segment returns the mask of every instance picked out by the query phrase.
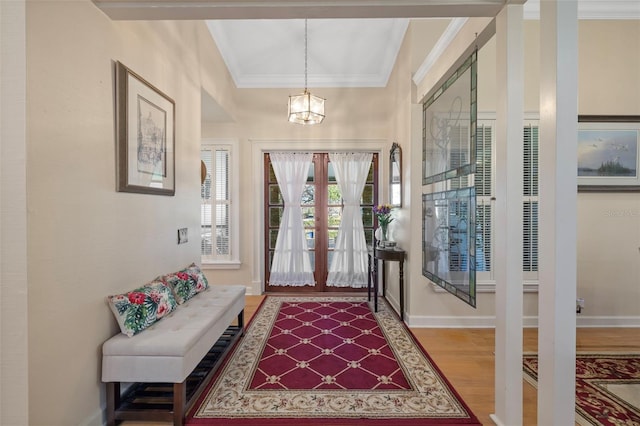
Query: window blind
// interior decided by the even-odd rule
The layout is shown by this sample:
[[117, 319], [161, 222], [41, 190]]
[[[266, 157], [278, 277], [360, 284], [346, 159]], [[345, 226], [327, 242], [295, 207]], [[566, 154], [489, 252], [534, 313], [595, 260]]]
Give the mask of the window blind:
[[230, 162], [231, 152], [230, 147], [211, 145], [201, 147], [201, 158], [207, 169], [206, 177], [201, 189], [201, 253], [203, 260], [215, 260], [230, 259], [231, 253], [231, 226], [230, 207], [231, 203], [230, 184]]
[[534, 272], [538, 271], [538, 180], [539, 130], [537, 125], [527, 124], [524, 128], [524, 136], [523, 145], [524, 153], [523, 176], [523, 272]]

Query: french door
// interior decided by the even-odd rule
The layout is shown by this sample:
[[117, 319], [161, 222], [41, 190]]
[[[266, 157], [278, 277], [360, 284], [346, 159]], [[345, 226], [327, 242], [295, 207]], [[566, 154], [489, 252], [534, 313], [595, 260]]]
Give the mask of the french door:
[[[315, 286], [310, 285], [299, 287], [270, 285], [269, 279], [280, 223], [284, 208], [283, 198], [268, 154], [264, 155], [264, 196], [265, 262], [265, 290], [269, 292], [341, 292], [366, 291], [366, 287], [361, 289], [327, 286], [326, 281], [342, 216], [343, 203], [341, 194], [328, 153], [314, 153], [313, 160], [301, 199], [301, 204], [305, 236], [315, 280]], [[366, 242], [371, 245], [376, 224], [372, 206], [377, 205], [378, 183], [378, 155], [374, 154], [360, 202]]]

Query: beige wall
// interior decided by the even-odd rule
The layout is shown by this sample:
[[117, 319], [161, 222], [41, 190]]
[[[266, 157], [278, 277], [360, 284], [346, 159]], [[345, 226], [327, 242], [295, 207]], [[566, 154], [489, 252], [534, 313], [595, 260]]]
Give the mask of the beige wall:
[[[597, 194], [580, 192], [578, 196], [578, 259], [577, 296], [585, 299], [586, 308], [578, 319], [578, 325], [627, 325], [640, 323], [640, 193], [611, 193]], [[579, 21], [579, 114], [619, 115], [640, 115], [640, 21]], [[436, 325], [443, 323], [466, 325], [492, 324], [486, 320], [494, 315], [494, 298], [492, 293], [482, 293], [478, 295], [477, 309], [468, 308], [447, 294], [435, 292], [413, 266], [412, 273], [411, 317], [415, 322]], [[536, 115], [539, 108], [539, 21], [525, 21], [525, 113]], [[495, 70], [496, 50], [494, 37], [478, 53], [478, 109], [480, 114], [495, 113], [496, 91]], [[524, 316], [529, 324], [537, 315], [537, 293], [525, 293], [524, 298]], [[413, 158], [413, 170], [419, 170], [420, 160]], [[413, 257], [418, 255], [419, 246], [414, 244]], [[414, 138], [414, 149], [418, 150], [421, 143]]]
[[[411, 229], [410, 218], [410, 212], [412, 204], [417, 201], [411, 199], [410, 172], [411, 168], [407, 166], [409, 159], [417, 152], [412, 142], [412, 96], [414, 92], [414, 86], [412, 80], [412, 71], [414, 67], [414, 52], [412, 48], [415, 42], [425, 36], [423, 32], [414, 30], [414, 26], [410, 25], [397, 56], [396, 63], [387, 85], [389, 102], [392, 108], [390, 116], [390, 126], [388, 137], [390, 142], [396, 142], [401, 146], [403, 163], [402, 178], [403, 183], [402, 194], [402, 207], [394, 209], [394, 220], [389, 227], [390, 236], [403, 248], [408, 252], [411, 239], [417, 235], [416, 231]], [[399, 311], [399, 264], [395, 262], [387, 262], [387, 297]], [[386, 162], [381, 186], [385, 195], [382, 199], [385, 203], [389, 201], [388, 192], [389, 166]], [[404, 273], [405, 301], [410, 300], [412, 287], [409, 273]], [[412, 264], [420, 263], [421, 257], [413, 255], [406, 258], [404, 267], [406, 272], [410, 270]], [[390, 145], [382, 156], [388, 161]], [[409, 305], [405, 302], [405, 312]]]
[[0, 2], [0, 90], [0, 425], [20, 425], [28, 423], [28, 360], [26, 356], [28, 348], [27, 326], [28, 320], [27, 285], [27, 225], [25, 137], [26, 129], [26, 115], [25, 110], [26, 90], [25, 29], [26, 25], [24, 1]]
[[[194, 45], [211, 55], [216, 49], [203, 22], [113, 22], [88, 1], [27, 2], [27, 148], [29, 363], [29, 425], [70, 425], [101, 422], [100, 408], [104, 405], [104, 387], [100, 382], [101, 343], [119, 331], [105, 301], [106, 296], [135, 288], [163, 273], [173, 271], [199, 259], [199, 190], [200, 102], [201, 84], [224, 101], [234, 95], [223, 67], [213, 65], [201, 70], [203, 59]], [[175, 148], [176, 195], [171, 197], [115, 192], [114, 86], [113, 63], [117, 59], [170, 96], [176, 103]], [[177, 246], [177, 228], [189, 228], [189, 243]]]
[[[382, 183], [386, 182], [386, 155], [393, 139], [402, 145], [405, 155], [404, 181], [409, 184], [412, 170], [419, 173], [421, 146], [408, 142], [416, 121], [409, 122], [411, 82], [407, 82], [411, 60], [406, 38], [388, 89], [318, 89], [312, 91], [327, 98], [327, 121], [318, 127], [293, 126], [284, 121], [287, 96], [296, 90], [235, 90], [203, 23], [188, 22], [112, 22], [89, 1], [27, 2], [27, 129], [29, 420], [32, 425], [99, 424], [105, 389], [100, 382], [100, 344], [118, 330], [105, 302], [106, 295], [128, 290], [161, 274], [181, 267], [199, 257], [199, 145], [202, 137], [236, 138], [239, 142], [241, 163], [241, 269], [237, 271], [206, 271], [213, 284], [233, 282], [253, 286], [261, 273], [255, 245], [261, 243], [260, 229], [254, 215], [261, 206], [261, 188], [256, 188], [255, 145], [271, 139], [281, 146], [291, 141], [304, 141], [308, 149], [326, 149], [328, 141], [347, 141], [340, 149], [356, 149], [373, 140], [381, 149]], [[115, 154], [113, 104], [113, 61], [118, 59], [176, 100], [176, 196], [170, 197], [115, 193]], [[589, 315], [639, 317], [638, 254], [640, 202], [636, 194], [580, 194], [579, 229], [580, 290], [584, 290]], [[602, 57], [623, 42], [628, 54], [639, 51], [637, 21], [628, 30], [632, 36], [598, 27], [598, 49], [584, 46], [586, 29], [601, 22], [581, 26], [581, 57], [593, 57], [588, 65], [597, 83], [586, 83], [580, 78], [580, 112], [595, 114], [623, 113], [640, 114], [638, 84], [630, 77], [640, 75], [637, 56]], [[477, 310], [470, 309], [451, 296], [434, 292], [420, 275], [411, 274], [408, 306], [412, 316], [472, 317], [493, 315], [493, 294], [480, 294]], [[412, 248], [407, 257], [413, 271], [420, 266], [419, 231], [408, 214], [419, 200], [408, 201], [396, 224], [411, 223], [398, 234], [398, 240]], [[223, 124], [200, 123], [200, 93], [202, 86], [237, 121]], [[190, 243], [178, 246], [175, 234], [178, 227], [189, 227]], [[615, 96], [592, 94], [615, 81]], [[609, 212], [631, 212], [620, 217]], [[605, 67], [617, 70], [612, 76]]]
[[[610, 323], [628, 323], [626, 316], [638, 324], [640, 315], [640, 193], [608, 193], [604, 194], [578, 193], [578, 295], [586, 300], [585, 316], [596, 316], [595, 320], [589, 321], [597, 324], [599, 317], [606, 321], [611, 316]], [[595, 21], [582, 22], [579, 28], [580, 49], [579, 54], [579, 114], [603, 115], [640, 115], [640, 20], [611, 22]]]

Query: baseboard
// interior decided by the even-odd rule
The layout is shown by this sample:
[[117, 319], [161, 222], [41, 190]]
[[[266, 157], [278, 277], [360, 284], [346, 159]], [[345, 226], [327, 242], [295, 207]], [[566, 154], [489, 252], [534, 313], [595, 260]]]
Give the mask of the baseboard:
[[592, 328], [616, 327], [625, 328], [631, 328], [640, 327], [640, 316], [592, 316], [578, 315], [576, 322], [577, 327]]
[[421, 316], [410, 315], [405, 316], [405, 320], [410, 327], [423, 328], [495, 328], [495, 317], [491, 316], [468, 316], [464, 317], [456, 316]]
[[247, 287], [246, 294], [249, 295], [260, 295], [263, 293], [262, 290], [262, 282], [260, 281], [252, 281], [251, 285]]
[[94, 414], [78, 424], [78, 426], [102, 426], [106, 424], [106, 408], [102, 408], [97, 410]]
[[[404, 318], [410, 327], [423, 328], [495, 328], [495, 316], [423, 316], [409, 315]], [[593, 328], [616, 327], [627, 328], [640, 327], [640, 316], [589, 316], [579, 315], [576, 319], [576, 326], [584, 328], [592, 327]], [[523, 317], [523, 327], [528, 328], [538, 328], [538, 320], [537, 316]]]
[[[390, 295], [384, 297], [389, 305], [398, 313], [400, 312], [399, 301], [394, 297], [390, 294]], [[379, 304], [381, 298], [382, 300], [382, 296], [379, 296]], [[405, 317], [405, 322], [407, 319], [405, 315]]]

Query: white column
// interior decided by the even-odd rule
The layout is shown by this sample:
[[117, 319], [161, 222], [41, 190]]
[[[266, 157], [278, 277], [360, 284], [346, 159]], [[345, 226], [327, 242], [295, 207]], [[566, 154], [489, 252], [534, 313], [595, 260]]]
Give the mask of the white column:
[[539, 322], [538, 341], [539, 363], [538, 392], [538, 425], [573, 425], [575, 418], [575, 348], [576, 340], [575, 323], [576, 280], [577, 154], [577, 86], [578, 82], [577, 65], [577, 0], [546, 0], [540, 2], [540, 145], [539, 270]]
[[0, 1], [0, 242], [0, 425], [28, 425], [28, 341], [27, 274], [26, 144], [26, 16], [24, 0]]
[[496, 227], [494, 269], [496, 284], [495, 375], [495, 414], [490, 416], [497, 425], [522, 425], [522, 349], [523, 333], [522, 328], [523, 304], [522, 241], [523, 143], [524, 76], [523, 5], [506, 5], [496, 17], [496, 72], [497, 86], [496, 155], [495, 176], [496, 180], [496, 223], [501, 225]]

